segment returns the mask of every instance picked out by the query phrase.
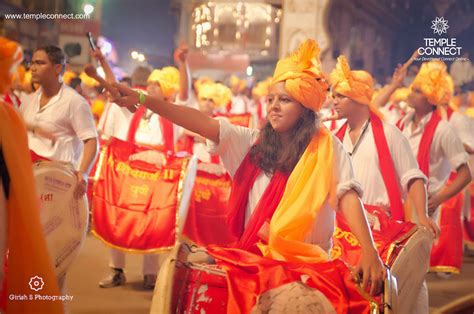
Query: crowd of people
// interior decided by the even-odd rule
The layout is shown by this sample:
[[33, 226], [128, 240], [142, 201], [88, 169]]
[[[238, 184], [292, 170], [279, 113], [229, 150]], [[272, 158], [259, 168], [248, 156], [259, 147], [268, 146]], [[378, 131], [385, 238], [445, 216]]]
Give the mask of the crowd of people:
[[[21, 282], [28, 282], [32, 265], [42, 268], [46, 278], [55, 276], [42, 234], [33, 176], [30, 170], [33, 161], [46, 160], [71, 164], [77, 177], [74, 198], [83, 198], [89, 194], [91, 212], [99, 196], [95, 193], [97, 178], [105, 175], [104, 165], [111, 161], [98, 158], [99, 152], [118, 142], [132, 168], [134, 160], [158, 170], [170, 163], [170, 158], [196, 156], [199, 161], [197, 178], [202, 172], [228, 180], [228, 193], [223, 193], [226, 205], [218, 208], [226, 234], [222, 226], [201, 224], [198, 228], [216, 238], [205, 243], [192, 238], [187, 240], [207, 247], [219, 267], [226, 269], [229, 283], [228, 313], [249, 313], [258, 301], [259, 295], [272, 288], [282, 287], [290, 281], [278, 283], [268, 278], [277, 265], [287, 279], [305, 275], [312, 279], [303, 283], [322, 292], [337, 311], [345, 304], [355, 312], [365, 312], [374, 307], [383, 310], [383, 282], [393, 275], [402, 285], [412, 285], [412, 301], [405, 300], [405, 309], [414, 313], [428, 313], [428, 291], [424, 280], [427, 264], [415, 266], [419, 280], [388, 264], [392, 243], [426, 231], [429, 245], [435, 240], [430, 254], [429, 250], [424, 259], [431, 269], [445, 277], [461, 271], [463, 245], [474, 248], [474, 194], [471, 182], [474, 152], [474, 91], [466, 90], [467, 82], [456, 85], [442, 60], [421, 63], [413, 79], [407, 80], [411, 61], [396, 68], [389, 84], [378, 88], [369, 71], [353, 70], [345, 56], [340, 56], [332, 73], [323, 73], [315, 40], [305, 40], [295, 52], [277, 62], [273, 76], [249, 87], [246, 80], [232, 74], [224, 83], [205, 76], [194, 79], [187, 63], [188, 48], [182, 43], [174, 53], [174, 64], [159, 69], [137, 67], [131, 75], [118, 81], [100, 49], [91, 52], [92, 59], [104, 69], [105, 77], [97, 81], [91, 73], [75, 73], [67, 69], [64, 53], [56, 46], [44, 46], [35, 50], [27, 70], [21, 64], [21, 47], [13, 41], [0, 37], [0, 255], [6, 266], [0, 269], [0, 311], [25, 314], [40, 303], [45, 313], [58, 313], [65, 309], [56, 303], [37, 302], [35, 305], [5, 298], [12, 293], [23, 294]], [[170, 248], [146, 249], [104, 241], [110, 246], [110, 274], [98, 283], [101, 288], [112, 288], [126, 283], [125, 260], [128, 251], [143, 253], [143, 288], [153, 290], [159, 280], [160, 253]], [[137, 215], [115, 209], [123, 205], [123, 199], [107, 207], [112, 213], [109, 221], [95, 220], [93, 224], [108, 224], [123, 244], [131, 235], [153, 233], [162, 221], [149, 221], [153, 217], [151, 199], [159, 198], [153, 193], [166, 193], [152, 190], [144, 204], [130, 211], [139, 212], [145, 224], [130, 223]], [[358, 244], [350, 250], [340, 233], [351, 234]], [[52, 295], [63, 289], [64, 278], [58, 278], [58, 286], [50, 286]], [[325, 293], [330, 282], [344, 297]], [[101, 179], [106, 188], [113, 176]], [[336, 280], [337, 276], [354, 278], [351, 280]], [[19, 260], [37, 261], [29, 266]], [[327, 266], [337, 274], [320, 270]], [[229, 238], [225, 245], [217, 239]]]

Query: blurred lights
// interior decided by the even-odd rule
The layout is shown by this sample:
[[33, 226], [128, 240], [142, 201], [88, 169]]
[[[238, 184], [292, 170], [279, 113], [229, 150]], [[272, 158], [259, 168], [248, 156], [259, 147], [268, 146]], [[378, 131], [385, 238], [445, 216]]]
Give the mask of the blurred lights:
[[248, 66], [246, 69], [246, 72], [247, 76], [252, 76], [253, 74], [253, 68], [252, 66]]
[[[221, 49], [226, 46], [225, 42], [234, 39], [238, 41], [237, 47], [248, 44], [246, 40], [254, 40], [255, 36], [249, 36], [249, 31], [263, 28], [265, 32], [263, 36], [259, 36], [259, 43], [252, 43], [252, 45], [257, 45], [259, 50], [254, 50], [254, 53], [259, 53], [263, 56], [268, 56], [270, 53], [270, 48], [276, 36], [277, 24], [281, 22], [282, 10], [270, 4], [258, 0], [250, 1], [228, 1], [220, 0], [201, 4], [194, 7], [192, 15], [192, 23], [191, 28], [194, 34], [194, 46], [203, 51], [211, 49]], [[233, 34], [228, 31], [233, 28]]]
[[144, 62], [146, 59], [145, 55], [142, 53], [136, 51], [132, 51], [131, 54], [131, 56], [133, 60], [137, 60], [139, 62]]
[[83, 10], [86, 15], [88, 15], [92, 14], [94, 10], [94, 6], [90, 4], [85, 4]]

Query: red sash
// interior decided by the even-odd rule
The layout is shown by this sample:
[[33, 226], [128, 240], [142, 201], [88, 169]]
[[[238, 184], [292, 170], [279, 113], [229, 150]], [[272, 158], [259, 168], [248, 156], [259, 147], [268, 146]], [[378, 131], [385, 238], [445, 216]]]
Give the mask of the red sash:
[[[160, 125], [163, 138], [164, 144], [166, 151], [174, 151], [174, 134], [173, 125], [170, 121], [166, 119], [161, 116], [159, 116]], [[139, 126], [140, 122], [146, 111], [146, 106], [140, 106], [133, 116], [131, 120], [129, 129], [127, 137], [127, 141], [135, 143], [135, 136]]]
[[245, 214], [249, 197], [249, 193], [254, 184], [256, 179], [262, 170], [250, 160], [250, 153], [248, 153], [240, 165], [233, 179], [231, 194], [229, 202], [229, 216], [228, 221], [231, 232], [238, 240], [237, 247], [245, 250], [249, 250], [260, 254], [256, 244], [260, 239], [257, 234], [265, 222], [271, 218], [279, 203], [284, 192], [289, 175], [279, 172], [275, 172], [270, 182], [253, 212], [245, 229], [244, 230]]
[[[371, 112], [370, 115], [370, 121], [376, 146], [379, 161], [379, 165], [383, 180], [384, 180], [384, 184], [388, 194], [392, 216], [396, 220], [404, 221], [404, 209], [398, 183], [399, 179], [397, 175], [385, 135], [382, 122], [376, 115]], [[342, 128], [338, 131], [336, 135], [342, 142], [348, 125], [347, 121]]]
[[[421, 138], [418, 150], [417, 157], [417, 161], [420, 169], [429, 179], [429, 170], [430, 150], [436, 129], [438, 125], [441, 120], [440, 114], [436, 111], [433, 111], [430, 119], [426, 125]], [[401, 131], [404, 129], [404, 125], [401, 120], [397, 124]], [[448, 111], [449, 118], [452, 113], [450, 115]]]

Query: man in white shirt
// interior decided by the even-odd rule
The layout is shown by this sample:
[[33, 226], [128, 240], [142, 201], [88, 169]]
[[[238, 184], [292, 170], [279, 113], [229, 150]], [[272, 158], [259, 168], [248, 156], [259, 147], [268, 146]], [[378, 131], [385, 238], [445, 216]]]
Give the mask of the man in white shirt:
[[[446, 77], [446, 66], [440, 61], [430, 61], [422, 64], [421, 68], [411, 86], [412, 91], [408, 97], [408, 104], [415, 110], [403, 118], [400, 124], [403, 133], [407, 138], [413, 152], [416, 156], [420, 168], [428, 178], [428, 212], [436, 221], [439, 214], [439, 206], [464, 189], [471, 180], [470, 170], [467, 163], [468, 158], [461, 141], [447, 121], [441, 119], [436, 107], [449, 100], [450, 85]], [[428, 312], [428, 292], [425, 284], [418, 300], [417, 308], [422, 312]], [[446, 183], [452, 171], [456, 171], [457, 176], [448, 187]]]
[[[31, 64], [32, 82], [40, 85], [39, 90], [33, 94], [29, 101], [22, 104], [21, 112], [26, 123], [28, 131], [29, 148], [40, 156], [56, 161], [71, 163], [77, 171], [78, 183], [75, 194], [78, 198], [86, 193], [88, 175], [97, 155], [98, 149], [98, 136], [93, 117], [87, 101], [70, 87], [60, 81], [60, 77], [64, 70], [65, 64], [65, 56], [60, 48], [53, 46], [47, 46], [38, 49], [34, 52]], [[79, 162], [82, 153], [81, 163]]]

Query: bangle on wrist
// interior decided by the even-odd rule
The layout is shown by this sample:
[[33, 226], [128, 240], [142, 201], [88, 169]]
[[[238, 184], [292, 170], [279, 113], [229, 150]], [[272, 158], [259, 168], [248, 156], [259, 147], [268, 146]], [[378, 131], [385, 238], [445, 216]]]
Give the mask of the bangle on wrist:
[[146, 94], [142, 91], [139, 90], [138, 92], [139, 96], [139, 100], [138, 102], [143, 105], [145, 103], [146, 99]]

